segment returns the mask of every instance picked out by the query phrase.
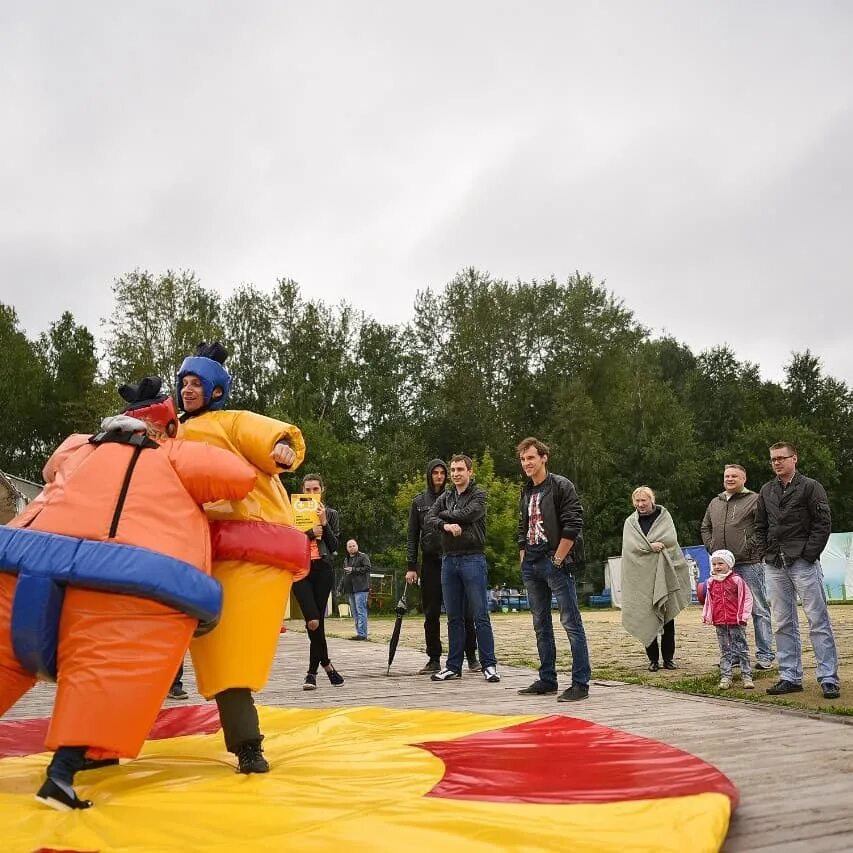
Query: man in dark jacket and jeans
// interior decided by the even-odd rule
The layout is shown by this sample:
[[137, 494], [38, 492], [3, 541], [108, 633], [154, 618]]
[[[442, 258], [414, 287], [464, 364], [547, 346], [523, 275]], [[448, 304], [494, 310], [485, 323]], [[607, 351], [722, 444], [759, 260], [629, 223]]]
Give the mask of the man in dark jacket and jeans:
[[[428, 661], [418, 674], [431, 674], [439, 671], [442, 648], [440, 633], [440, 616], [442, 604], [441, 569], [442, 548], [440, 531], [436, 529], [429, 531], [424, 526], [427, 513], [440, 494], [444, 493], [447, 480], [447, 465], [440, 459], [432, 459], [426, 469], [426, 489], [414, 497], [410, 508], [407, 541], [407, 583], [415, 583], [418, 579], [418, 550], [420, 546], [421, 556], [420, 585], [424, 618], [424, 632]], [[479, 672], [481, 668], [476, 656], [476, 636], [473, 620], [465, 615], [465, 645], [469, 671]]]
[[368, 612], [367, 605], [370, 587], [370, 579], [369, 574], [372, 567], [370, 559], [367, 554], [359, 550], [358, 542], [354, 539], [349, 539], [346, 544], [347, 554], [343, 562], [343, 568], [345, 573], [342, 584], [342, 590], [348, 597], [357, 633], [350, 639], [357, 640], [368, 640]]
[[430, 531], [436, 529], [441, 532], [443, 555], [441, 577], [443, 595], [448, 617], [449, 651], [444, 669], [430, 676], [432, 681], [447, 681], [460, 678], [464, 651], [464, 607], [474, 620], [484, 679], [491, 684], [501, 681], [496, 666], [494, 643], [487, 602], [487, 567], [485, 557], [486, 505], [488, 496], [471, 480], [473, 464], [470, 457], [458, 453], [451, 458], [450, 475], [454, 488], [443, 492], [428, 511], [425, 527]]
[[766, 565], [766, 577], [776, 641], [780, 680], [766, 691], [770, 695], [779, 695], [802, 691], [803, 672], [797, 610], [797, 595], [801, 600], [808, 621], [810, 638], [816, 658], [816, 675], [825, 699], [834, 699], [840, 696], [837, 650], [827, 607], [819, 558], [828, 541], [831, 530], [831, 515], [826, 492], [818, 481], [804, 476], [796, 470], [798, 458], [796, 448], [787, 441], [770, 446], [770, 461], [776, 476], [761, 488], [756, 511], [756, 541]]
[[588, 697], [591, 674], [588, 646], [578, 604], [572, 567], [581, 561], [582, 507], [574, 486], [567, 478], [547, 472], [549, 448], [536, 438], [528, 437], [519, 442], [517, 450], [522, 468], [528, 478], [521, 495], [519, 516], [518, 539], [522, 576], [528, 595], [540, 660], [539, 679], [518, 692], [523, 695], [552, 695], [557, 693], [556, 648], [551, 615], [551, 596], [556, 596], [562, 626], [566, 630], [572, 653], [572, 685], [559, 696], [558, 701], [579, 701]]

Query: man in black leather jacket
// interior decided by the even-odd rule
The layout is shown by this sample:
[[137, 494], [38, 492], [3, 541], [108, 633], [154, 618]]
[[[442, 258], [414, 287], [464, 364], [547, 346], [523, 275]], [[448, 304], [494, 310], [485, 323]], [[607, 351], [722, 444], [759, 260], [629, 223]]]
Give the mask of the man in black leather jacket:
[[449, 650], [444, 669], [430, 676], [433, 681], [447, 681], [460, 678], [464, 649], [464, 631], [463, 618], [465, 604], [474, 621], [484, 678], [489, 683], [499, 683], [487, 598], [487, 567], [484, 553], [487, 497], [484, 491], [472, 481], [473, 465], [471, 458], [460, 453], [451, 457], [450, 472], [453, 488], [442, 493], [429, 510], [425, 525], [427, 530], [441, 531], [443, 554], [441, 576], [442, 590], [448, 618]]
[[575, 701], [587, 699], [591, 675], [588, 646], [579, 608], [572, 569], [582, 561], [582, 507], [574, 485], [567, 478], [549, 473], [547, 467], [549, 448], [536, 438], [527, 437], [518, 444], [517, 451], [521, 465], [528, 479], [521, 493], [517, 539], [523, 580], [528, 594], [540, 661], [539, 679], [518, 692], [523, 695], [551, 695], [557, 693], [556, 648], [551, 615], [551, 597], [556, 596], [561, 623], [567, 634], [572, 651], [572, 685], [559, 696], [558, 701]]
[[[442, 604], [441, 569], [442, 548], [441, 533], [437, 529], [427, 530], [424, 525], [427, 513], [437, 499], [445, 490], [447, 479], [447, 467], [443, 460], [437, 458], [430, 461], [426, 470], [426, 489], [414, 497], [410, 508], [407, 541], [407, 583], [416, 583], [420, 576], [425, 642], [428, 661], [418, 674], [431, 674], [439, 671], [442, 648], [440, 633], [440, 616]], [[469, 671], [478, 672], [481, 668], [476, 655], [476, 637], [473, 619], [465, 615], [465, 646]], [[421, 553], [420, 575], [418, 571], [418, 549]]]
[[787, 441], [770, 446], [770, 461], [776, 477], [762, 486], [756, 508], [755, 528], [757, 547], [764, 556], [767, 588], [770, 600], [780, 679], [766, 691], [773, 696], [802, 691], [803, 670], [796, 602], [799, 595], [809, 624], [809, 632], [816, 659], [816, 676], [825, 698], [834, 699], [840, 696], [837, 649], [827, 607], [819, 558], [828, 541], [831, 530], [831, 513], [824, 487], [817, 481], [799, 473], [796, 468], [798, 457], [795, 447]]

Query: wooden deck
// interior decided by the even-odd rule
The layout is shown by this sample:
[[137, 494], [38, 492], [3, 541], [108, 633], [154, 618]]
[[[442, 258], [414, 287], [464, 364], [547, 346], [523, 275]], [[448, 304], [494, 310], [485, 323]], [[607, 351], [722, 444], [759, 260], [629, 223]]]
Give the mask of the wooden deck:
[[[400, 647], [390, 677], [386, 676], [387, 645], [329, 640], [331, 659], [346, 678], [345, 686], [333, 689], [324, 678], [318, 678], [318, 691], [304, 692], [301, 688], [308, 652], [305, 635], [290, 632], [281, 636], [279, 655], [268, 688], [258, 696], [259, 703], [278, 706], [322, 707], [370, 705], [398, 708], [446, 709], [496, 714], [562, 714], [586, 719], [672, 744], [714, 764], [734, 781], [741, 793], [741, 803], [733, 819], [724, 851], [802, 851], [810, 853], [836, 853], [853, 850], [853, 718], [820, 718], [732, 700], [712, 699], [617, 683], [593, 683], [588, 700], [574, 705], [556, 702], [554, 697], [519, 697], [515, 691], [531, 682], [534, 672], [518, 668], [502, 668], [502, 683], [488, 686], [480, 675], [468, 674], [460, 681], [438, 685], [415, 673], [425, 660], [423, 654]], [[39, 684], [8, 716], [19, 717], [44, 716], [51, 711], [53, 687]], [[195, 693], [192, 671], [188, 668], [186, 682], [193, 703], [202, 701]]]

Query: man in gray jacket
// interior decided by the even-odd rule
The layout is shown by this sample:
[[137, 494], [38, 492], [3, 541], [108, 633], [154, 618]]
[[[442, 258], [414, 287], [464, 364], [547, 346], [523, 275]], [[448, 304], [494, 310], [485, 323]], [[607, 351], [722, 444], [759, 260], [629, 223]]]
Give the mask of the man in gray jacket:
[[709, 553], [723, 549], [731, 551], [735, 558], [734, 572], [744, 580], [753, 597], [752, 618], [755, 636], [756, 656], [756, 669], [770, 669], [774, 660], [770, 611], [766, 589], [764, 566], [756, 543], [755, 516], [759, 495], [746, 488], [746, 471], [741, 465], [733, 463], [725, 466], [723, 474], [724, 491], [711, 500], [705, 513], [701, 528], [702, 540]]
[[770, 446], [770, 461], [776, 477], [762, 486], [756, 510], [756, 537], [767, 568], [767, 582], [772, 609], [779, 664], [779, 681], [767, 690], [767, 694], [778, 695], [802, 691], [803, 672], [797, 601], [799, 596], [809, 625], [809, 633], [816, 660], [816, 675], [825, 699], [839, 699], [838, 654], [827, 605], [819, 559], [828, 541], [831, 530], [831, 514], [826, 492], [821, 483], [797, 471], [798, 454], [791, 442], [780, 442]]

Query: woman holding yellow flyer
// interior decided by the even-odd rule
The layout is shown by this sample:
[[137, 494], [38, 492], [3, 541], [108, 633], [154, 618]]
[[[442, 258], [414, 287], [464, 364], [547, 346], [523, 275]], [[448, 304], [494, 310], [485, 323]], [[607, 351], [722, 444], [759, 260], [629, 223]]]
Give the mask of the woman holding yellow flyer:
[[334, 579], [332, 556], [338, 548], [339, 530], [339, 516], [337, 511], [323, 503], [324, 483], [320, 474], [313, 473], [303, 476], [302, 494], [291, 496], [296, 524], [308, 536], [311, 553], [311, 566], [308, 577], [294, 584], [294, 592], [302, 608], [310, 643], [309, 665], [302, 688], [307, 691], [317, 689], [316, 677], [319, 667], [323, 667], [332, 685], [339, 686], [344, 683], [343, 677], [336, 671], [329, 658], [325, 630], [325, 614]]

